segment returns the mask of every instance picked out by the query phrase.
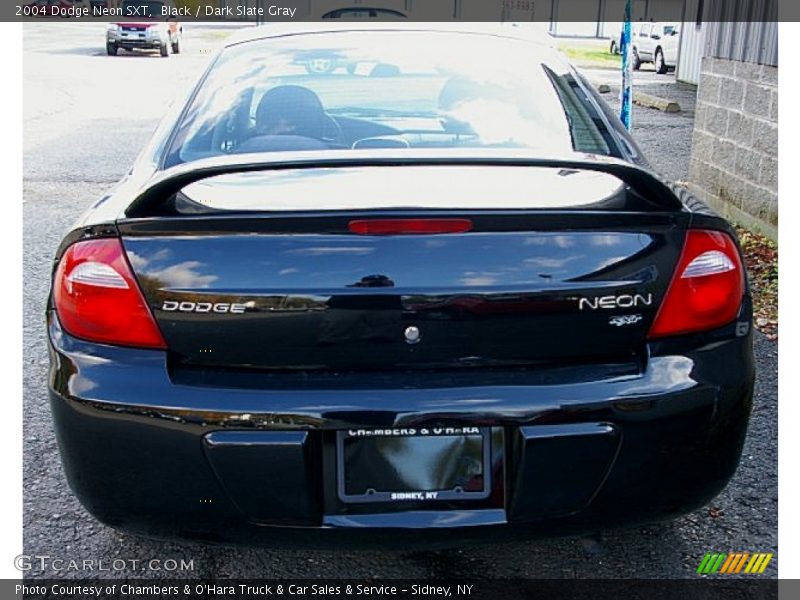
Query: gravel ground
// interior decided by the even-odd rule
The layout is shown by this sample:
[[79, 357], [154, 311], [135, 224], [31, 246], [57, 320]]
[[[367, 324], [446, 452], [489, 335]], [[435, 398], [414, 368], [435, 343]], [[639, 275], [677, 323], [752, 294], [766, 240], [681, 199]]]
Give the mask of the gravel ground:
[[[670, 578], [691, 577], [705, 551], [777, 551], [777, 345], [758, 334], [755, 346], [758, 374], [754, 412], [742, 463], [731, 485], [709, 506], [668, 524], [599, 533], [590, 539], [576, 537], [434, 551], [323, 552], [236, 548], [151, 540], [120, 534], [94, 521], [77, 502], [65, 483], [53, 434], [46, 394], [47, 352], [43, 317], [52, 257], [60, 239], [78, 214], [124, 173], [154, 127], [167, 101], [202, 68], [207, 52], [222, 36], [210, 27], [187, 33], [186, 53], [166, 60], [132, 56], [109, 59], [102, 55], [102, 28], [89, 24], [25, 24], [25, 50], [24, 315], [24, 546], [26, 554], [78, 559], [192, 559], [195, 569], [183, 575], [194, 577], [348, 577], [467, 578], [479, 576], [537, 578], [609, 577]], [[690, 110], [675, 116], [637, 107], [635, 133], [656, 167], [675, 180], [686, 176], [691, 130]], [[161, 577], [168, 573], [120, 571], [103, 574], [110, 577]], [[85, 575], [34, 569], [27, 574], [33, 577]], [[777, 558], [767, 572], [777, 574]]]
[[[696, 86], [676, 82], [673, 74], [659, 75], [651, 71], [634, 72], [634, 88], [648, 94], [678, 102], [681, 108], [680, 113], [666, 113], [634, 104], [632, 114], [632, 131], [653, 166], [669, 179], [675, 181], [685, 180], [689, 173], [692, 133], [695, 112], [696, 94]], [[613, 71], [594, 69], [585, 69], [588, 79], [595, 84], [605, 83], [611, 87], [611, 91], [602, 96], [615, 112], [619, 112], [620, 74]]]

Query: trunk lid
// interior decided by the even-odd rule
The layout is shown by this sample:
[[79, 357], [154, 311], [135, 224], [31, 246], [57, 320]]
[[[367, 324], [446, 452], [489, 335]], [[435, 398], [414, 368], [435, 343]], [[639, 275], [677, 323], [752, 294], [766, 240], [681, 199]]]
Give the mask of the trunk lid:
[[[644, 351], [646, 337], [679, 256], [685, 231], [685, 213], [655, 209], [616, 179], [604, 174], [560, 174], [556, 169], [491, 168], [469, 173], [470, 186], [454, 183], [457, 172], [426, 170], [423, 184], [412, 170], [384, 168], [241, 174], [208, 179], [188, 187], [169, 202], [170, 218], [124, 219], [119, 224], [127, 254], [174, 359], [181, 364], [279, 369], [321, 369], [344, 370], [520, 366], [590, 360], [629, 359]], [[349, 230], [351, 221], [386, 219], [469, 219], [469, 232], [415, 235], [359, 235]]]

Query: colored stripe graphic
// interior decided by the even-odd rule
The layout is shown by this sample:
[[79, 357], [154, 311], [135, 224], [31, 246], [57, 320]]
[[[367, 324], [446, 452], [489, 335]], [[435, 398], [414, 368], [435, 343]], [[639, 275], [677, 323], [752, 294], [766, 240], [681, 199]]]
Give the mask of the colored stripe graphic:
[[723, 553], [718, 555], [718, 557], [716, 562], [711, 570], [711, 573], [717, 573], [717, 572], [721, 566], [727, 555]]
[[707, 552], [698, 567], [695, 573], [702, 574], [706, 572], [705, 570], [709, 561], [710, 561], [711, 554]]
[[741, 571], [745, 564], [749, 556], [749, 552], [744, 552], [746, 553], [743, 553], [738, 563], [734, 572], [738, 573]]
[[727, 558], [720, 569], [720, 573], [729, 573], [732, 565], [736, 563], [740, 555], [735, 553], [733, 554], [729, 554]]
[[744, 570], [744, 573], [751, 573], [757, 562], [760, 560], [761, 554], [758, 553], [753, 555]]
[[702, 574], [706, 572], [705, 570], [707, 565], [710, 560], [711, 554], [707, 552], [698, 567], [696, 571], [698, 574]]
[[751, 574], [763, 574], [773, 557], [773, 553], [761, 553], [737, 552], [732, 554], [720, 553], [706, 553], [695, 571], [699, 574], [736, 574], [740, 573]]
[[764, 559], [761, 564], [760, 568], [758, 572], [760, 574], [764, 572], [767, 566], [771, 560], [773, 556], [773, 553], [767, 553]]
[[757, 559], [754, 564], [751, 570], [751, 573], [758, 573], [764, 558], [767, 555], [763, 554], [759, 554]]

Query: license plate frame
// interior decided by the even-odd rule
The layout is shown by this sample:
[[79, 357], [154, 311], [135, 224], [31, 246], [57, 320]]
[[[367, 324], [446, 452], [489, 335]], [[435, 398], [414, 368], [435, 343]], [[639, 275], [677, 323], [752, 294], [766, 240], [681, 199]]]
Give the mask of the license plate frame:
[[[337, 494], [341, 502], [350, 503], [384, 503], [480, 500], [485, 499], [490, 495], [492, 487], [492, 462], [491, 458], [492, 444], [491, 427], [465, 427], [457, 428], [443, 427], [415, 429], [413, 434], [374, 435], [370, 433], [364, 436], [350, 435], [350, 431], [337, 431], [336, 442], [336, 466]], [[463, 440], [479, 436], [481, 441], [480, 455], [482, 486], [479, 490], [471, 490], [456, 486], [449, 489], [381, 489], [369, 488], [363, 493], [354, 493], [348, 492], [347, 478], [348, 472], [345, 447], [349, 439], [353, 443], [370, 440], [375, 441], [391, 439], [424, 440]], [[474, 449], [471, 452], [473, 461], [477, 455]], [[470, 459], [465, 451], [461, 459]], [[419, 441], [416, 445], [420, 446], [428, 442]], [[459, 433], [443, 433], [455, 430]]]

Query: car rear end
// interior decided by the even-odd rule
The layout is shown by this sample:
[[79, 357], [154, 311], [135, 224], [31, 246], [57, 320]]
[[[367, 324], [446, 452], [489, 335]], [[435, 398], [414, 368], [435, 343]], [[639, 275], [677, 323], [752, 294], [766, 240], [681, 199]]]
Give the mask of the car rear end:
[[[588, 530], [674, 517], [706, 503], [726, 485], [738, 463], [749, 416], [754, 378], [750, 298], [739, 248], [730, 225], [629, 160], [574, 153], [548, 157], [529, 152], [471, 148], [451, 151], [383, 148], [247, 154], [192, 160], [150, 177], [116, 218], [84, 222], [63, 244], [56, 259], [48, 322], [51, 350], [50, 395], [56, 430], [68, 481], [83, 504], [102, 522], [139, 532], [253, 542], [325, 543], [482, 539]], [[418, 113], [413, 136], [423, 137]], [[343, 130], [356, 118], [340, 119]]]
[[[227, 537], [270, 533], [252, 524], [329, 529], [413, 528], [522, 524], [541, 527], [600, 527], [678, 515], [707, 501], [723, 487], [735, 469], [745, 433], [753, 382], [749, 304], [739, 250], [725, 221], [683, 210], [642, 210], [635, 199], [622, 192], [616, 209], [461, 210], [308, 212], [300, 210], [255, 215], [176, 213], [169, 219], [125, 218], [111, 231], [67, 245], [57, 265], [49, 322], [53, 354], [50, 391], [68, 479], [85, 505], [104, 522], [143, 530]], [[497, 190], [522, 167], [473, 168]], [[373, 173], [368, 168], [343, 175], [368, 185], [422, 173]], [[226, 197], [241, 179], [206, 183], [203, 193]]]

